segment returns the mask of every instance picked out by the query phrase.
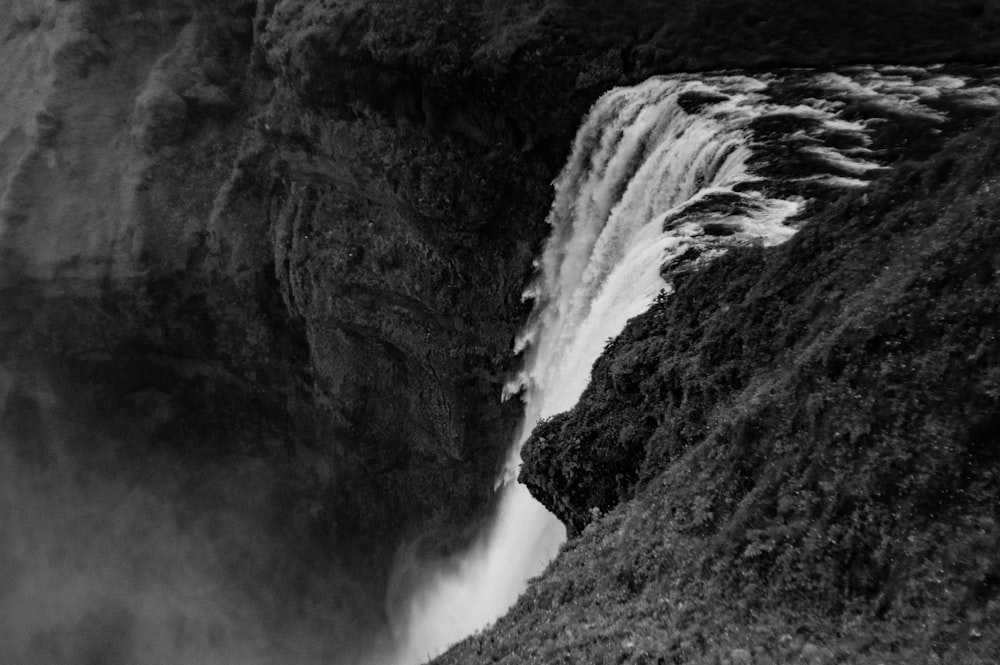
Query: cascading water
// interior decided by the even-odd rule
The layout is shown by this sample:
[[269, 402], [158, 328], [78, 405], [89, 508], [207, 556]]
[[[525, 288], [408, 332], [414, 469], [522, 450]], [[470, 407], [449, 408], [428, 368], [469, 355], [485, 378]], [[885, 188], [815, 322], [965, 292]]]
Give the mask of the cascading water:
[[[421, 662], [499, 617], [514, 603], [529, 578], [541, 572], [566, 538], [563, 526], [516, 481], [521, 449], [537, 422], [572, 408], [586, 387], [592, 366], [609, 340], [620, 333], [629, 319], [647, 309], [660, 292], [671, 287], [663, 277], [711, 259], [737, 244], [756, 242], [771, 245], [783, 242], [795, 232], [789, 222], [823, 191], [864, 185], [893, 155], [885, 146], [873, 147], [872, 135], [887, 115], [937, 125], [946, 121], [940, 103], [969, 108], [996, 108], [998, 99], [994, 88], [968, 86], [966, 79], [920, 69], [886, 72], [863, 68], [846, 75], [800, 73], [779, 80], [732, 75], [659, 78], [608, 93], [597, 102], [578, 133], [569, 162], [555, 183], [555, 199], [549, 218], [551, 233], [537, 266], [538, 277], [524, 297], [535, 300], [532, 317], [516, 345], [526, 360], [520, 377], [505, 388], [505, 396], [522, 395], [526, 413], [500, 485], [501, 497], [495, 522], [474, 547], [456, 561], [436, 562], [395, 622], [402, 645], [395, 662], [406, 664]], [[794, 160], [794, 174], [781, 168]]]

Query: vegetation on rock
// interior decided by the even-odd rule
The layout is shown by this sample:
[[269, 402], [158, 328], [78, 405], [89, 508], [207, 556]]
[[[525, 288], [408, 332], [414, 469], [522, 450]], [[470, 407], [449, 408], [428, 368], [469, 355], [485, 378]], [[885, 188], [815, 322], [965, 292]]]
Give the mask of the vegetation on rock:
[[573, 411], [546, 422], [526, 446], [522, 482], [581, 534], [498, 627], [465, 644], [441, 662], [465, 662], [478, 652], [528, 662], [557, 654], [576, 662], [725, 662], [734, 649], [749, 648], [756, 663], [784, 662], [799, 657], [807, 642], [822, 653], [815, 662], [991, 662], [1000, 647], [1000, 569], [993, 553], [1000, 544], [1000, 415], [998, 411], [1000, 219], [1000, 126], [995, 123], [961, 137], [925, 165], [904, 164], [864, 194], [850, 194], [810, 221], [783, 247], [736, 249], [701, 272], [685, 275], [675, 292], [632, 321], [594, 366], [591, 385]]

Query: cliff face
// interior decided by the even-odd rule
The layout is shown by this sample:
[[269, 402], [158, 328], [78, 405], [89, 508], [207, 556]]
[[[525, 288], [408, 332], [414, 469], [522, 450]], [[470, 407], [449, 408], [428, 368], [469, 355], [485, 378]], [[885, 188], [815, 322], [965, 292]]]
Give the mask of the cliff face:
[[[162, 463], [179, 479], [214, 468], [208, 492], [237, 468], [261, 482], [249, 512], [267, 518], [269, 533], [303, 553], [302, 570], [360, 569], [367, 590], [344, 605], [371, 609], [362, 621], [376, 626], [391, 558], [403, 536], [430, 531], [449, 535], [484, 509], [517, 409], [499, 404], [500, 383], [513, 364], [510, 341], [526, 312], [519, 299], [544, 229], [550, 187], [583, 110], [608, 86], [675, 69], [878, 60], [985, 60], [999, 55], [994, 2], [840, 3], [659, 2], [631, 0], [621, 3], [291, 0], [209, 2], [194, 0], [16, 0], [0, 6], [0, 226], [4, 432], [57, 447], [39, 434], [50, 411], [84, 435], [72, 448], [72, 459], [111, 459], [89, 471], [101, 476]], [[140, 472], [142, 487], [166, 482]]]
[[[266, 458], [290, 453], [299, 493], [326, 506], [319, 522], [335, 523], [335, 536], [368, 539], [358, 550], [376, 549], [382, 576], [397, 539], [413, 521], [467, 519], [483, 505], [513, 422], [498, 399], [511, 339], [522, 314], [519, 299], [547, 201], [548, 168], [540, 158], [521, 159], [520, 146], [477, 135], [477, 141], [425, 126], [372, 101], [307, 104], [298, 72], [274, 73], [285, 43], [268, 31], [270, 7], [245, 3], [24, 3], [7, 6], [6, 85], [3, 150], [4, 352], [18, 381], [29, 383], [41, 365], [56, 372], [69, 401], [117, 420], [149, 421], [150, 435], [166, 447], [199, 448], [208, 460], [236, 453]], [[129, 406], [132, 395], [151, 392], [169, 415], [158, 421]], [[364, 88], [391, 99], [398, 91], [365, 81]], [[289, 41], [303, 40], [301, 26], [292, 26]]]
[[[394, 73], [369, 81], [370, 70], [358, 63], [353, 97], [320, 97], [302, 86], [309, 78], [281, 64], [290, 51], [313, 39], [301, 24], [278, 30], [283, 13], [264, 3], [21, 2], [3, 7], [5, 80], [2, 138], [2, 436], [11, 447], [4, 505], [25, 518], [8, 529], [12, 542], [35, 533], [34, 561], [12, 553], [0, 563], [13, 579], [46, 588], [37, 598], [13, 592], [9, 601], [32, 616], [28, 632], [3, 622], [0, 632], [27, 663], [56, 648], [70, 660], [92, 650], [129, 653], [180, 620], [202, 634], [184, 638], [192, 653], [231, 652], [236, 642], [262, 660], [306, 649], [347, 661], [373, 649], [369, 638], [384, 626], [384, 598], [395, 553], [402, 540], [423, 533], [432, 547], [451, 546], [485, 508], [517, 411], [498, 402], [512, 338], [524, 313], [520, 298], [548, 204], [548, 184], [558, 159], [542, 151], [531, 154], [502, 118], [487, 135], [444, 101], [405, 100], [419, 75]], [[186, 602], [161, 608], [157, 597], [176, 580], [209, 580], [217, 610], [208, 622]], [[104, 576], [99, 569], [156, 564], [168, 580], [150, 590], [144, 576]], [[163, 516], [114, 508], [131, 494], [166, 507]], [[146, 535], [143, 525], [154, 519], [179, 525], [174, 536]], [[204, 564], [174, 550], [190, 540], [207, 552]], [[315, 80], [332, 63], [305, 60]], [[38, 486], [66, 487], [51, 502]], [[60, 546], [79, 552], [71, 563], [56, 555]], [[74, 529], [37, 529], [40, 523], [81, 525]], [[94, 550], [98, 541], [110, 542], [110, 558]], [[93, 581], [81, 582], [75, 569], [91, 570]], [[98, 598], [80, 608], [78, 596]]]

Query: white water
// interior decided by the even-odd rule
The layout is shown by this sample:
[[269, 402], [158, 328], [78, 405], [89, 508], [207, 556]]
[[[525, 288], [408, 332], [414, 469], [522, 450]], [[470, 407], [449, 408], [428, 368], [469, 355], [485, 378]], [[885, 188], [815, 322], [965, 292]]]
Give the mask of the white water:
[[[525, 404], [525, 418], [498, 487], [502, 494], [495, 523], [470, 551], [454, 561], [433, 562], [407, 607], [390, 609], [401, 649], [393, 662], [404, 665], [425, 661], [501, 616], [516, 600], [530, 578], [542, 572], [566, 538], [563, 526], [516, 481], [520, 451], [538, 420], [572, 409], [589, 382], [591, 367], [609, 340], [620, 334], [629, 319], [646, 310], [667, 284], [661, 276], [661, 266], [676, 262], [691, 248], [699, 250], [700, 262], [719, 255], [729, 246], [751, 242], [778, 244], [793, 235], [786, 221], [801, 209], [802, 200], [770, 198], [755, 189], [764, 182], [747, 167], [754, 150], [749, 121], [767, 115], [815, 120], [817, 128], [798, 149], [851, 176], [819, 173], [798, 178], [846, 187], [863, 186], [861, 178], [882, 169], [865, 147], [842, 150], [823, 145], [822, 134], [853, 135], [866, 147], [865, 124], [837, 117], [842, 103], [808, 98], [793, 107], [775, 103], [762, 93], [768, 83], [744, 76], [656, 78], [635, 87], [613, 90], [597, 102], [580, 129], [569, 161], [554, 185], [555, 197], [548, 221], [552, 228], [542, 256], [535, 264], [539, 275], [524, 297], [535, 300], [532, 316], [516, 345], [525, 357], [523, 373], [505, 389], [505, 397], [520, 394]], [[905, 77], [886, 78], [868, 69], [859, 73], [860, 83], [841, 75], [817, 75], [813, 81], [836, 92], [878, 101], [886, 107], [937, 120], [939, 113], [921, 105], [931, 94]], [[690, 114], [681, 107], [682, 93], [717, 92], [725, 98]], [[726, 226], [731, 235], [705, 234], [705, 223]], [[958, 90], [957, 79], [940, 77], [941, 89]], [[705, 205], [722, 199], [726, 205]], [[790, 136], [801, 140], [802, 130]]]
[[[492, 528], [463, 559], [442, 566], [414, 597], [402, 620], [406, 643], [398, 663], [419, 663], [501, 616], [514, 603], [529, 578], [542, 572], [566, 537], [564, 527], [515, 480], [522, 446], [538, 420], [572, 408], [588, 383], [591, 367], [607, 341], [620, 333], [629, 319], [645, 310], [666, 285], [659, 273], [660, 265], [696, 241], [701, 229], [690, 223], [664, 231], [664, 217], [701, 190], [725, 191], [738, 182], [749, 179], [744, 161], [750, 154], [739, 122], [728, 125], [712, 117], [686, 114], [678, 104], [678, 93], [703, 85], [673, 80], [652, 80], [639, 87], [614, 91], [598, 102], [577, 137], [572, 158], [555, 185], [556, 197], [549, 219], [553, 231], [538, 266], [540, 274], [527, 296], [535, 299], [535, 311], [518, 344], [526, 358], [523, 374], [507, 393], [522, 392], [526, 413], [521, 433], [512, 449], [497, 518]], [[769, 200], [758, 214], [747, 218], [745, 232], [777, 243], [791, 232], [780, 223], [797, 206]], [[741, 89], [754, 87], [751, 79], [733, 78], [728, 83]]]

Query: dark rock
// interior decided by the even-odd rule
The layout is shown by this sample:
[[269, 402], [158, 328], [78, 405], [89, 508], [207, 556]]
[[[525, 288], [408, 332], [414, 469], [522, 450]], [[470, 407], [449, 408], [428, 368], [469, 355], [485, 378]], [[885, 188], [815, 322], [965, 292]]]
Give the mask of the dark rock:
[[710, 91], [689, 91], [680, 95], [678, 99], [678, 104], [688, 113], [694, 115], [700, 113], [705, 107], [725, 101], [730, 98], [724, 95]]
[[703, 224], [702, 228], [704, 233], [707, 235], [724, 237], [734, 235], [738, 230], [731, 225], [723, 223], [710, 223], [712, 222]]

